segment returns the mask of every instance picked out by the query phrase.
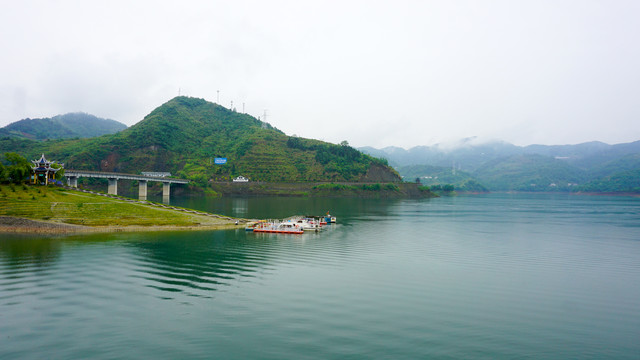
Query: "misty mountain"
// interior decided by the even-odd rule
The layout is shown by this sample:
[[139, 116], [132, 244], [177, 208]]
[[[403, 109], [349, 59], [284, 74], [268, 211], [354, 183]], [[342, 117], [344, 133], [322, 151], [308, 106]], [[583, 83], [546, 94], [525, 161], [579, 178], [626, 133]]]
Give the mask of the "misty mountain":
[[522, 154], [488, 161], [475, 171], [473, 175], [481, 184], [485, 184], [490, 190], [527, 191], [570, 191], [574, 187], [586, 181], [587, 175], [585, 171], [553, 157], [536, 154]]
[[469, 173], [462, 171], [457, 171], [449, 167], [445, 167], [428, 165], [409, 165], [397, 169], [400, 174], [404, 177], [405, 181], [411, 182], [415, 181], [428, 186], [443, 184], [453, 184], [457, 190], [461, 191], [476, 192], [486, 192], [488, 189], [482, 185]]
[[[611, 145], [596, 141], [573, 145], [531, 145], [523, 147], [500, 141], [478, 143], [475, 138], [461, 140], [457, 145], [418, 146], [407, 150], [397, 147], [378, 149], [369, 147], [359, 148], [365, 153], [384, 158], [404, 176], [406, 181], [413, 181], [417, 178], [432, 183], [437, 179], [440, 184], [451, 183], [460, 189], [467, 180], [474, 180], [492, 190], [545, 191], [595, 191], [599, 188], [610, 193], [614, 187], [624, 192], [633, 187], [629, 175], [640, 169], [640, 141]], [[619, 187], [606, 185], [607, 179], [615, 179]], [[469, 178], [460, 178], [464, 174]]]
[[453, 145], [444, 145], [438, 144], [431, 146], [416, 146], [408, 150], [398, 147], [388, 147], [381, 149], [377, 149], [369, 147], [358, 148], [360, 150], [374, 156], [386, 158], [392, 166], [399, 167], [411, 165], [431, 165], [451, 168], [453, 166], [465, 171], [471, 172], [487, 161], [502, 157], [515, 155], [524, 153], [522, 148], [516, 146], [505, 142], [498, 141], [481, 144], [474, 144], [474, 138], [463, 139], [459, 144]]
[[535, 154], [561, 159], [581, 168], [588, 168], [603, 164], [629, 154], [640, 153], [640, 141], [629, 143], [611, 145], [600, 142], [590, 142], [574, 145], [540, 145], [518, 146], [502, 141], [496, 141], [481, 143], [475, 143], [475, 138], [463, 139], [459, 144], [451, 145], [416, 146], [407, 150], [400, 147], [389, 147], [378, 149], [371, 147], [363, 147], [358, 149], [373, 156], [386, 158], [392, 166], [396, 167], [422, 164], [449, 167], [455, 166], [462, 170], [472, 172], [486, 162], [492, 160], [516, 155]]
[[27, 138], [35, 140], [79, 138], [89, 138], [118, 132], [127, 128], [126, 125], [114, 120], [100, 118], [90, 114], [79, 112], [55, 116], [50, 118], [24, 119], [10, 124], [0, 129], [0, 137], [8, 136], [13, 137]]

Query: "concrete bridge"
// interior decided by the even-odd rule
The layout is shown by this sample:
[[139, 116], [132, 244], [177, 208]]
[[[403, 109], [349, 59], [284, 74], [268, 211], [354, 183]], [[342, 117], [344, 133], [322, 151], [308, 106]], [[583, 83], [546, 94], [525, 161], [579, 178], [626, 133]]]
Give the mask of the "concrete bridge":
[[104, 178], [108, 179], [108, 194], [117, 195], [117, 181], [122, 179], [127, 180], [137, 180], [139, 185], [139, 200], [146, 200], [147, 196], [147, 181], [163, 182], [163, 198], [168, 199], [170, 194], [170, 184], [188, 184], [190, 180], [163, 177], [149, 176], [130, 174], [106, 172], [102, 172], [79, 170], [69, 170], [65, 169], [65, 174], [68, 186], [77, 187], [77, 179], [81, 177]]

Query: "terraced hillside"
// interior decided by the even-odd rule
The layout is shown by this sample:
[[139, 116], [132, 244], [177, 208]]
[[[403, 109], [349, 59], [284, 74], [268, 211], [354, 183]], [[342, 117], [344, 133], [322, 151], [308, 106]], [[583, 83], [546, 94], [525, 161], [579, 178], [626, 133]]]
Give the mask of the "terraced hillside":
[[[397, 173], [387, 165], [386, 161], [366, 155], [348, 146], [337, 145], [315, 140], [288, 136], [269, 124], [252, 117], [197, 98], [177, 97], [154, 110], [137, 124], [116, 134], [90, 139], [38, 142], [19, 141], [7, 138], [0, 140], [0, 151], [15, 151], [24, 150], [23, 156], [34, 158], [44, 152], [48, 157], [67, 164], [67, 168], [134, 173], [145, 171], [170, 172], [176, 176], [192, 180], [195, 186], [206, 188], [211, 181], [227, 180], [240, 175], [256, 180], [272, 182], [345, 181], [377, 182], [383, 177], [385, 182], [401, 182]], [[215, 166], [213, 159], [217, 157], [227, 158], [227, 164]], [[371, 168], [376, 168], [376, 178], [372, 178]]]

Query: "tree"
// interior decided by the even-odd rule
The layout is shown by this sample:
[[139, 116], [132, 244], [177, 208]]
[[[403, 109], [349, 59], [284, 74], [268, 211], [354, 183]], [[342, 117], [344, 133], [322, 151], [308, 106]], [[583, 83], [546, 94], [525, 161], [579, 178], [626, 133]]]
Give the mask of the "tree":
[[29, 163], [25, 158], [20, 155], [16, 153], [11, 152], [9, 153], [5, 153], [5, 158], [10, 164], [7, 168], [7, 174], [10, 181], [17, 183], [24, 181], [29, 175], [31, 171], [31, 167]]
[[348, 146], [349, 146], [349, 144], [347, 140], [343, 140], [340, 144], [340, 145], [345, 147]]
[[61, 181], [65, 179], [64, 173], [65, 171], [61, 164], [53, 163], [52, 162], [51, 167], [58, 170], [55, 175], [55, 179], [57, 180], [61, 180]]

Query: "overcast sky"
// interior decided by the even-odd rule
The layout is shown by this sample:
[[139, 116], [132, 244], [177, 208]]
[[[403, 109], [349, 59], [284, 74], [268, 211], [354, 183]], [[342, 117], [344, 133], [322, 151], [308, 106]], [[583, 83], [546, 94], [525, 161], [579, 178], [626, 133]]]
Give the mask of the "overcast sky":
[[640, 140], [640, 1], [537, 0], [529, 1], [401, 1], [271, 1], [207, 1], [62, 1], [0, 0], [0, 127], [27, 117], [34, 118], [79, 111], [133, 125], [159, 105], [180, 94], [216, 101], [227, 107], [233, 106], [257, 117], [267, 113], [267, 121], [286, 133], [338, 143], [345, 139], [353, 146], [402, 146], [431, 145], [473, 136], [483, 139], [500, 139], [516, 144], [573, 144], [595, 140], [612, 144]]

